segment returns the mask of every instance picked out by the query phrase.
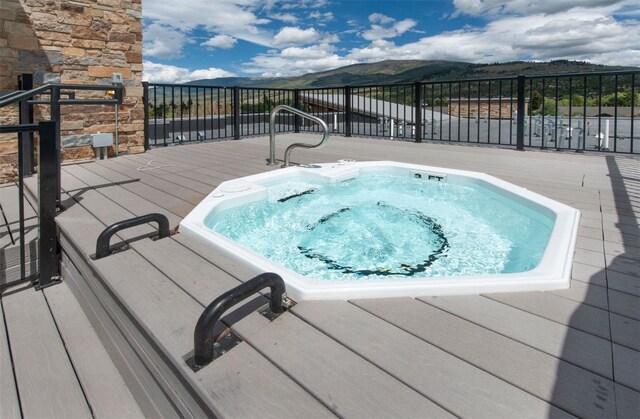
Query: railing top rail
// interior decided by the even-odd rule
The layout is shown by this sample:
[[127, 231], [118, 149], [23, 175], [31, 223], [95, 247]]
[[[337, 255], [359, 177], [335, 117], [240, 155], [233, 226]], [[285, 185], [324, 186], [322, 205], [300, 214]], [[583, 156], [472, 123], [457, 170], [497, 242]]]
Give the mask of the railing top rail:
[[146, 82], [148, 85], [148, 89], [152, 89], [156, 87], [168, 87], [191, 88], [201, 88], [222, 89], [232, 89], [235, 87], [226, 86], [204, 85], [196, 84], [164, 83], [160, 83]]
[[286, 91], [295, 92], [295, 90], [303, 90], [301, 89], [281, 88], [261, 87], [253, 87], [243, 86], [239, 88], [242, 90], [256, 90], [273, 91], [277, 91], [281, 92], [282, 91]]
[[11, 104], [16, 103], [47, 91], [53, 87], [53, 85], [48, 84], [37, 88], [7, 97], [6, 96], [0, 99], [0, 108]]
[[[32, 98], [36, 95], [50, 93], [52, 89], [67, 90], [78, 90], [93, 91], [97, 90], [102, 91], [117, 90], [121, 90], [122, 86], [108, 85], [87, 85], [65, 84], [48, 84], [26, 91], [19, 92], [15, 94], [6, 95], [0, 98], [0, 108], [15, 103]], [[60, 103], [71, 104], [107, 104], [120, 103], [119, 99], [101, 100], [62, 99]]]

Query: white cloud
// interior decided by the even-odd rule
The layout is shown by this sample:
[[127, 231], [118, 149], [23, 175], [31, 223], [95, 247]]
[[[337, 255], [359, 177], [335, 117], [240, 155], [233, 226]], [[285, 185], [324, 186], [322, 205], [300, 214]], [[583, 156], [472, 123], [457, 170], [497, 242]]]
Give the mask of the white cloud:
[[368, 18], [371, 23], [390, 24], [396, 21], [397, 20], [393, 18], [380, 13], [374, 13], [368, 16]]
[[558, 59], [581, 60], [611, 64], [619, 64], [612, 59], [620, 59], [624, 64], [640, 66], [638, 43], [640, 36], [640, 22], [633, 20], [617, 21], [612, 17], [603, 15], [600, 10], [574, 11], [570, 14], [503, 17], [492, 22], [481, 28], [467, 28], [443, 33], [400, 45], [380, 39], [375, 40], [365, 47], [352, 49], [348, 57], [354, 60], [368, 62], [386, 59], [420, 59], [465, 61], [480, 63], [519, 60], [551, 60]]
[[283, 27], [274, 37], [274, 41], [275, 45], [283, 46], [292, 45], [299, 45], [312, 43], [318, 41], [322, 35], [314, 28], [302, 29], [298, 27]]
[[235, 46], [237, 40], [231, 36], [225, 35], [217, 35], [199, 45], [205, 46], [210, 48], [229, 49]]
[[324, 23], [329, 22], [335, 20], [335, 18], [332, 12], [325, 12], [323, 13], [316, 10], [315, 10], [310, 13], [309, 14], [309, 18], [318, 20], [319, 21]]
[[406, 19], [399, 21], [391, 17], [378, 13], [374, 13], [369, 16], [369, 20], [372, 24], [370, 28], [362, 33], [363, 38], [370, 41], [381, 39], [393, 38], [401, 35], [418, 24], [414, 19]]
[[145, 55], [165, 59], [173, 59], [182, 57], [182, 47], [190, 41], [187, 36], [181, 32], [173, 28], [156, 23], [152, 23], [144, 28], [143, 45]]
[[224, 70], [215, 68], [203, 69], [192, 71], [188, 69], [171, 65], [160, 64], [149, 61], [143, 63], [144, 72], [143, 79], [155, 83], [183, 83], [193, 80], [235, 76], [234, 74]]
[[144, 9], [144, 18], [153, 22], [187, 33], [197, 28], [201, 28], [210, 33], [226, 34], [235, 38], [265, 46], [269, 46], [273, 35], [262, 27], [270, 21], [257, 15], [256, 8], [258, 2], [253, 0], [217, 0], [213, 3], [208, 0], [145, 0]]
[[542, 14], [553, 14], [568, 11], [577, 8], [592, 8], [608, 6], [629, 2], [626, 0], [512, 0], [508, 1], [502, 0], [454, 0], [454, 5], [456, 8], [454, 15], [458, 15], [462, 13], [474, 16], [478, 16], [488, 14], [517, 14], [521, 15]]
[[210, 79], [218, 78], [223, 77], [229, 77], [234, 76], [234, 74], [222, 69], [221, 69], [211, 67], [207, 69], [198, 69], [191, 72], [188, 76], [189, 80]]
[[275, 14], [270, 14], [269, 17], [275, 20], [277, 20], [288, 23], [297, 23], [299, 19], [295, 16], [293, 14], [287, 13], [279, 14], [281, 13], [273, 13]]
[[335, 53], [336, 49], [333, 45], [326, 43], [303, 47], [292, 47], [286, 48], [281, 51], [273, 50], [255, 57], [245, 66], [244, 71], [250, 73], [256, 73], [266, 77], [299, 75], [311, 72], [316, 72], [323, 71], [356, 63], [352, 59], [340, 56]]

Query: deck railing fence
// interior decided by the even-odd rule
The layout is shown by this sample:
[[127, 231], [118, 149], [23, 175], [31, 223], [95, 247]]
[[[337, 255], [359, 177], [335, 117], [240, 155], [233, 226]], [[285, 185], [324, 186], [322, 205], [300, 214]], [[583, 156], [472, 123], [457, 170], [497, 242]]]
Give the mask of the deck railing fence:
[[[19, 274], [10, 274], [10, 266], [0, 266], [0, 288], [3, 289], [16, 283], [31, 281], [37, 288], [44, 288], [58, 282], [60, 278], [60, 259], [57, 230], [54, 219], [61, 205], [61, 136], [60, 132], [61, 118], [61, 108], [66, 105], [112, 105], [121, 104], [123, 88], [119, 86], [64, 85], [60, 84], [46, 85], [32, 89], [32, 75], [22, 75], [19, 90], [0, 96], [0, 108], [18, 106], [19, 122], [0, 125], [0, 133], [17, 133], [17, 196], [11, 200], [18, 203], [18, 226], [6, 222], [6, 231], [1, 231], [0, 238], [9, 239], [2, 248], [1, 258], [4, 263], [9, 259], [9, 254], [17, 253]], [[32, 225], [26, 226], [26, 205], [32, 205], [26, 194], [24, 179], [38, 172], [34, 209], [37, 219]], [[87, 99], [76, 98], [76, 93], [81, 92], [114, 92], [114, 98], [102, 99], [94, 96]], [[45, 105], [46, 109], [42, 113], [47, 120], [36, 121], [33, 105]], [[35, 238], [27, 232], [34, 228], [38, 231]], [[38, 134], [37, 148], [33, 133]]]
[[[404, 84], [294, 89], [281, 89], [145, 83], [148, 132], [146, 147], [209, 140], [236, 139], [247, 136], [268, 134], [268, 114], [276, 105], [289, 105], [323, 119], [333, 133], [348, 136], [354, 135], [420, 142], [426, 140], [511, 146], [521, 149], [528, 147], [545, 149], [610, 152], [636, 154], [640, 153], [637, 121], [640, 116], [640, 88], [638, 78], [640, 71], [613, 72], [530, 76], [483, 79], [408, 83]], [[275, 126], [278, 132], [316, 132], [318, 128], [293, 115], [282, 115]]]

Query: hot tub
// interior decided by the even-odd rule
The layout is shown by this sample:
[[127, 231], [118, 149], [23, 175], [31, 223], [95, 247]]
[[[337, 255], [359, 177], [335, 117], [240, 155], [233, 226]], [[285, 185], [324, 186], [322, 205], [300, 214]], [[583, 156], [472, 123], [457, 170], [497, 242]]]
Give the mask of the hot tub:
[[463, 294], [559, 289], [568, 288], [580, 211], [484, 173], [472, 172], [394, 162], [363, 162], [341, 161], [303, 167], [292, 167], [224, 182], [203, 200], [180, 224], [180, 231], [257, 270], [276, 272], [285, 280], [289, 296], [296, 300], [315, 299], [344, 299]]

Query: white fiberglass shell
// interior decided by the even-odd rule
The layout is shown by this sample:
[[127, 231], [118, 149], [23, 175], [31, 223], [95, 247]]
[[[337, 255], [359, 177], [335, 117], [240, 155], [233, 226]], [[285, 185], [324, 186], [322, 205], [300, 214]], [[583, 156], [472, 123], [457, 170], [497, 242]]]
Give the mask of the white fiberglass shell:
[[[302, 167], [290, 167], [224, 182], [197, 205], [180, 224], [180, 231], [205, 243], [221, 253], [253, 268], [257, 272], [276, 272], [285, 280], [288, 295], [296, 300], [412, 297], [433, 295], [475, 294], [493, 292], [529, 291], [568, 288], [580, 214], [578, 210], [489, 175], [482, 173], [394, 162], [361, 162], [342, 161]], [[330, 182], [340, 181], [355, 176], [361, 171], [382, 170], [386, 169], [403, 170], [428, 176], [433, 175], [449, 180], [480, 184], [507, 199], [513, 200], [553, 220], [553, 227], [546, 247], [539, 264], [535, 268], [525, 272], [476, 276], [431, 277], [404, 279], [386, 279], [338, 281], [324, 281], [301, 275], [217, 233], [205, 225], [205, 221], [212, 213], [266, 198], [267, 192], [265, 184], [290, 177], [307, 176], [322, 178]]]

